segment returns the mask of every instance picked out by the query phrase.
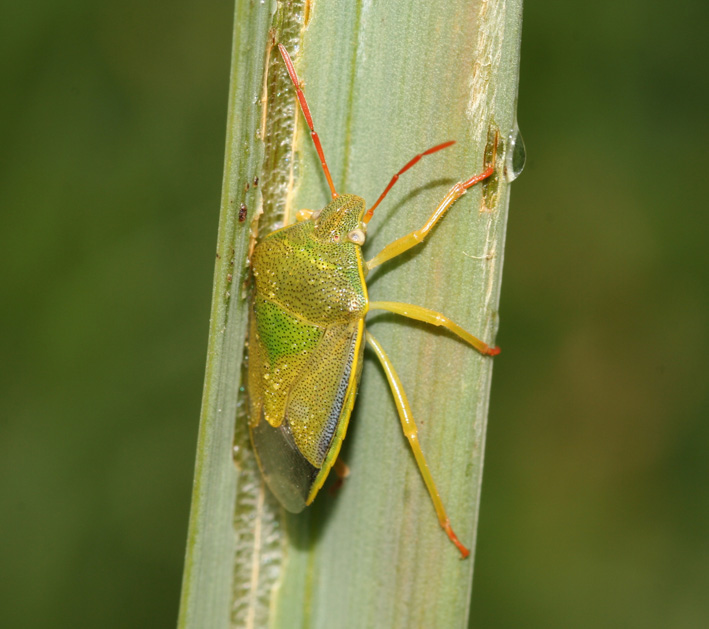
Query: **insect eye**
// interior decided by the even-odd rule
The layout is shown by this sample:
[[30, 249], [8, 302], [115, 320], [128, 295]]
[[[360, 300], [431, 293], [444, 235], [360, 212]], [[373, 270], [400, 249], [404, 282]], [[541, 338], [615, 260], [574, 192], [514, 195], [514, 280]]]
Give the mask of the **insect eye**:
[[358, 245], [363, 245], [365, 241], [365, 235], [363, 230], [359, 229], [355, 229], [348, 233], [347, 239], [351, 242]]

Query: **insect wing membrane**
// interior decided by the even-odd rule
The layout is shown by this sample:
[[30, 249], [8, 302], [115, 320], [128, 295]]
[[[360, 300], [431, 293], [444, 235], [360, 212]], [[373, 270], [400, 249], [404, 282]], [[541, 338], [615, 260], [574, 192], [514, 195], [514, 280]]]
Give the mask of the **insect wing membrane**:
[[[361, 370], [363, 322], [359, 321], [346, 324], [333, 324], [326, 329], [320, 341], [310, 354], [307, 361], [288, 390], [284, 420], [276, 427], [263, 418], [251, 428], [252, 438], [263, 474], [273, 492], [287, 510], [298, 513], [312, 500], [325, 479], [336, 457], [347, 427]], [[250, 379], [257, 376], [263, 367], [264, 339], [261, 333], [252, 352], [256, 360], [249, 363]]]

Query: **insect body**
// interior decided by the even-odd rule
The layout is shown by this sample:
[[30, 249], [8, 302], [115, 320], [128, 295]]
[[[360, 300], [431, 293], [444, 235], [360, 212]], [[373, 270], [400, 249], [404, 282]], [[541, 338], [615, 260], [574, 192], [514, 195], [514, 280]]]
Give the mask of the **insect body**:
[[365, 329], [364, 316], [373, 309], [385, 310], [449, 329], [485, 355], [497, 355], [499, 348], [488, 346], [439, 313], [411, 304], [369, 301], [365, 279], [366, 272], [420, 243], [450, 207], [467, 189], [494, 173], [494, 162], [482, 173], [454, 185], [423, 227], [391, 243], [371, 260], [365, 263], [361, 250], [373, 212], [400, 175], [426, 155], [450, 146], [452, 142], [443, 143], [413, 158], [393, 178], [375, 204], [368, 209], [362, 197], [337, 194], [301, 87], [286, 49], [279, 45], [332, 193], [332, 201], [317, 213], [304, 210], [298, 213], [299, 222], [269, 234], [253, 249], [252, 266], [255, 283], [249, 333], [249, 361], [248, 378], [251, 436], [259, 464], [269, 487], [287, 510], [298, 513], [314, 499], [335, 464], [345, 435], [360, 378], [365, 339], [381, 362], [390, 385], [405, 435], [411, 446], [442, 527], [465, 558], [470, 553], [454, 534], [419, 443], [413, 416], [399, 378], [379, 342]]

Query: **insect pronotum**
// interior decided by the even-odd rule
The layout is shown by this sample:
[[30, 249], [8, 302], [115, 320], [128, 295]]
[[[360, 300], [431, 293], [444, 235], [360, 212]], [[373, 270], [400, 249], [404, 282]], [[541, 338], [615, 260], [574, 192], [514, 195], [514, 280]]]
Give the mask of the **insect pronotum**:
[[320, 211], [300, 210], [296, 223], [270, 233], [255, 247], [251, 261], [254, 281], [249, 334], [249, 356], [248, 379], [251, 437], [263, 476], [274, 494], [287, 510], [297, 513], [313, 501], [331, 470], [346, 467], [337, 459], [353, 407], [360, 377], [365, 339], [381, 363], [392, 392], [405, 437], [409, 443], [441, 525], [464, 558], [470, 554], [453, 530], [421, 448], [414, 416], [397, 373], [381, 345], [365, 327], [364, 317], [371, 310], [383, 310], [448, 329], [484, 355], [495, 356], [500, 350], [481, 341], [442, 314], [417, 305], [386, 301], [369, 301], [364, 275], [374, 268], [421, 243], [456, 200], [477, 183], [491, 176], [495, 170], [496, 138], [492, 161], [483, 172], [452, 186], [422, 227], [392, 242], [366, 263], [361, 252], [371, 216], [401, 175], [425, 156], [453, 145], [453, 141], [442, 143], [414, 157], [394, 175], [376, 202], [368, 210], [363, 199], [352, 194], [337, 194], [300, 81], [285, 47], [278, 45], [331, 191], [332, 201]]

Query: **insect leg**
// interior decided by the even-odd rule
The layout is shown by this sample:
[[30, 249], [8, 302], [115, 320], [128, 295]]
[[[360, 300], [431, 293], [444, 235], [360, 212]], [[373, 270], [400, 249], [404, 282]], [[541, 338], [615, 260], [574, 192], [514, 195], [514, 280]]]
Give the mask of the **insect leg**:
[[369, 311], [374, 310], [384, 310], [410, 318], [437, 326], [441, 326], [446, 328], [458, 336], [476, 349], [483, 355], [494, 356], [500, 353], [500, 347], [490, 346], [472, 335], [460, 326], [442, 314], [432, 310], [416, 305], [398, 302], [369, 302]]
[[465, 181], [456, 183], [449, 191], [431, 215], [425, 224], [419, 229], [409, 233], [388, 245], [373, 258], [366, 263], [367, 270], [371, 270], [386, 261], [403, 253], [423, 241], [436, 224], [459, 198], [470, 188], [481, 181], [491, 176], [495, 170], [498, 137], [496, 136], [493, 150], [492, 163], [481, 173], [473, 176]]
[[350, 474], [350, 469], [343, 461], [340, 456], [338, 456], [332, 468], [337, 477], [336, 481], [331, 486], [329, 492], [332, 496], [340, 490], [344, 483], [344, 481]]
[[347, 478], [350, 474], [350, 468], [344, 462], [340, 456], [338, 456], [333, 466], [333, 470], [340, 480]]
[[397, 374], [392, 364], [380, 344], [370, 333], [366, 332], [366, 339], [374, 351], [381, 363], [392, 391], [404, 434], [409, 442], [421, 474], [433, 503], [440, 525], [464, 558], [469, 557], [469, 551], [459, 540], [453, 530], [420, 445], [418, 438], [418, 432], [409, 403]]
[[296, 214], [296, 221], [299, 222], [305, 221], [310, 219], [314, 211], [306, 209], [300, 209]]

